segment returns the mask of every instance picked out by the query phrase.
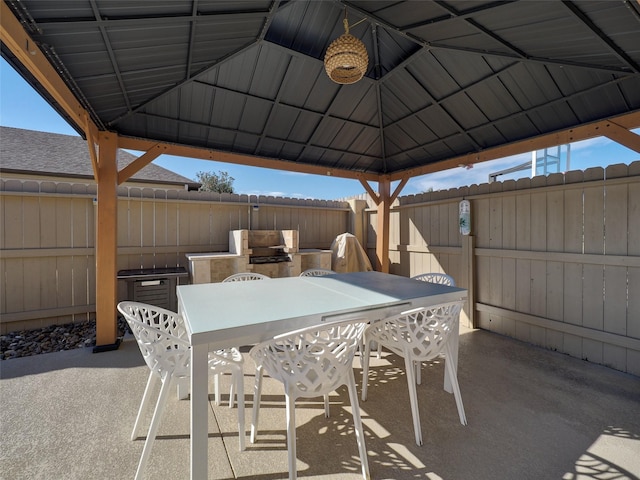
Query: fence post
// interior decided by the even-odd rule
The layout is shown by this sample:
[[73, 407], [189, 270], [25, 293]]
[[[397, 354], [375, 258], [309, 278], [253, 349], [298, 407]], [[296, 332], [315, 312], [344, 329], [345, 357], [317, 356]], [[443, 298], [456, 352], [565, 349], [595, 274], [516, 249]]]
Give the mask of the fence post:
[[349, 232], [353, 234], [365, 249], [367, 244], [366, 234], [367, 230], [365, 226], [366, 225], [365, 210], [367, 206], [366, 200], [358, 199], [349, 199], [348, 202], [351, 210], [349, 214], [349, 219], [348, 224], [349, 228]]
[[472, 235], [462, 235], [462, 259], [461, 266], [462, 286], [467, 289], [468, 294], [467, 301], [463, 310], [463, 319], [465, 314], [470, 328], [477, 328], [475, 314], [475, 291], [474, 287], [475, 283], [475, 237]]

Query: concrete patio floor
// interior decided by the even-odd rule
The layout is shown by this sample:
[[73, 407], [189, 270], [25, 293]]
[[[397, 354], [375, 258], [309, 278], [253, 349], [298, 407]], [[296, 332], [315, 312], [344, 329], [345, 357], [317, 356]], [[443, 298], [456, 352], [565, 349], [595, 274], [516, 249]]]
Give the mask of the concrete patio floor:
[[[403, 361], [389, 353], [372, 362], [369, 399], [361, 405], [372, 479], [482, 480], [487, 479], [640, 479], [640, 378], [538, 348], [487, 331], [461, 329], [459, 380], [469, 425], [460, 425], [453, 396], [442, 390], [443, 361], [423, 366], [423, 382], [419, 389], [424, 446], [415, 446]], [[149, 372], [132, 337], [126, 337], [118, 351], [93, 354], [89, 348], [3, 361], [0, 365], [0, 479], [132, 479], [145, 440], [130, 441], [130, 434]], [[247, 450], [238, 452], [237, 410], [212, 404], [209, 419], [209, 479], [246, 479], [273, 480], [287, 478], [286, 424], [282, 386], [265, 376], [258, 443], [249, 444], [254, 364], [247, 358], [245, 375]], [[297, 403], [298, 476], [307, 479], [361, 479], [359, 462], [346, 387], [331, 395], [331, 418], [324, 419], [321, 398]], [[144, 478], [188, 479], [189, 475], [189, 401], [172, 394]], [[358, 358], [353, 362], [360, 393], [361, 371]], [[223, 382], [223, 391], [228, 393], [228, 383]]]

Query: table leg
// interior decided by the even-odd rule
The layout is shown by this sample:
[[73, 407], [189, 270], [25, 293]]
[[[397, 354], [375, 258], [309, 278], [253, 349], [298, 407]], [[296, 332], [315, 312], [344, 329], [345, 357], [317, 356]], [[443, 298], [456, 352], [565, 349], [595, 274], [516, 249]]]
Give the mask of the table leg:
[[191, 373], [191, 479], [204, 479], [208, 478], [208, 379], [208, 344], [192, 346]]

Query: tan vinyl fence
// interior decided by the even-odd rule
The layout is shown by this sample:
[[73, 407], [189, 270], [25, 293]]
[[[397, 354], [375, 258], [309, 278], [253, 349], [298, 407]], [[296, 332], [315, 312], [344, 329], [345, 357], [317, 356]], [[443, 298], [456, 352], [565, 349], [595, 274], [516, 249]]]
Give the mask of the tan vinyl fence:
[[[0, 324], [3, 333], [95, 318], [95, 185], [9, 180], [1, 180], [0, 187], [1, 232], [0, 237], [0, 266], [2, 273], [0, 293]], [[329, 249], [336, 236], [347, 231], [353, 219], [348, 202], [293, 199], [144, 188], [120, 187], [118, 195], [118, 270], [127, 269], [187, 266], [186, 253], [229, 251], [229, 231], [237, 229], [299, 229], [299, 246], [303, 249]]]
[[[483, 328], [640, 376], [640, 162], [586, 170], [400, 197], [391, 210], [390, 241], [391, 273], [408, 276], [441, 270], [453, 276], [457, 284], [470, 291], [463, 318], [470, 326]], [[95, 308], [94, 213], [95, 186], [5, 180], [1, 184], [0, 195], [2, 218], [1, 253], [2, 282], [0, 307], [2, 332], [93, 317]], [[359, 230], [371, 259], [375, 260], [376, 214], [373, 208], [362, 209], [353, 202], [328, 202], [133, 188], [119, 189], [118, 269], [186, 265], [185, 253], [228, 251], [228, 231], [236, 229], [300, 229], [300, 248], [329, 248], [336, 234]], [[458, 207], [462, 198], [471, 201], [472, 236], [459, 234]]]
[[[474, 308], [466, 307], [464, 319], [476, 326], [640, 376], [640, 161], [629, 166], [621, 165], [544, 176], [479, 185], [457, 189], [400, 197], [392, 209], [390, 230], [391, 272], [408, 276], [430, 271], [441, 271], [452, 275], [458, 285], [469, 289], [475, 300]], [[459, 234], [458, 212], [459, 202], [464, 199], [470, 200], [472, 213], [472, 237]], [[376, 214], [369, 209], [368, 251], [371, 256], [375, 253]]]

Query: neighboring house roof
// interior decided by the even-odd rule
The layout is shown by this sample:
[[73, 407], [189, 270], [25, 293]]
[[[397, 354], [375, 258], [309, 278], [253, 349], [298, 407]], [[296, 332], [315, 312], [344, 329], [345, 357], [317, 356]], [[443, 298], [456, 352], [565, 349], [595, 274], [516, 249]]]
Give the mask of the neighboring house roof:
[[[0, 171], [9, 172], [70, 177], [85, 177], [93, 179], [93, 172], [87, 142], [79, 136], [74, 136], [6, 127], [2, 126], [0, 130]], [[172, 184], [183, 186], [187, 184], [192, 189], [198, 188], [200, 184], [188, 178], [154, 164], [150, 163], [132, 176], [130, 180], [147, 183]], [[137, 158], [129, 152], [122, 150], [118, 150], [118, 169], [120, 170]]]

